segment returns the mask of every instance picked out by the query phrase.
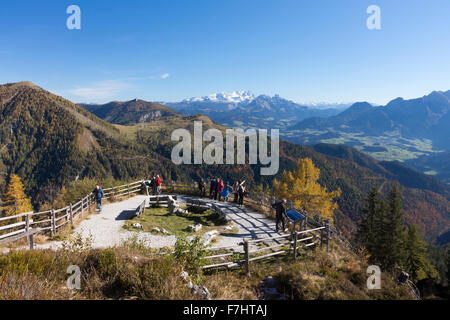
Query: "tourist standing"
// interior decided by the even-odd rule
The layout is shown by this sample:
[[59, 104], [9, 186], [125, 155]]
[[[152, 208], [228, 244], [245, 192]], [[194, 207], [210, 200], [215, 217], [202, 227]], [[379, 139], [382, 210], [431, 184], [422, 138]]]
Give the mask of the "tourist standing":
[[102, 200], [104, 196], [104, 193], [102, 189], [99, 184], [97, 184], [93, 192], [94, 196], [95, 199], [97, 204], [98, 212], [102, 212]]

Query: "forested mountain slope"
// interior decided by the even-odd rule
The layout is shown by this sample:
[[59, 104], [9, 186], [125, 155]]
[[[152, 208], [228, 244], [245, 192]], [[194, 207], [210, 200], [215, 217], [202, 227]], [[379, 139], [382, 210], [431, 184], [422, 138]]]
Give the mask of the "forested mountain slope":
[[[204, 130], [211, 128], [226, 129], [204, 116], [183, 116], [175, 115], [163, 116], [150, 122], [133, 125], [111, 125], [71, 102], [29, 83], [0, 85], [0, 140], [1, 148], [0, 167], [2, 188], [11, 173], [17, 173], [24, 182], [28, 195], [32, 197], [36, 209], [45, 202], [50, 203], [63, 192], [62, 187], [75, 180], [89, 177], [101, 181], [109, 177], [125, 180], [148, 178], [151, 173], [160, 173], [165, 183], [172, 180], [183, 182], [220, 175], [226, 182], [245, 179], [250, 191], [257, 184], [271, 185], [274, 176], [260, 176], [260, 165], [175, 165], [171, 159], [171, 152], [175, 142], [170, 141], [172, 130], [185, 127], [192, 132], [194, 119], [203, 121]], [[342, 195], [338, 201], [339, 205], [335, 220], [338, 226], [345, 230], [351, 230], [359, 219], [364, 199], [372, 187], [380, 188], [382, 193], [386, 194], [394, 180], [400, 180], [407, 222], [417, 224], [429, 240], [435, 239], [450, 229], [450, 205], [447, 192], [441, 190], [439, 184], [422, 182], [414, 187], [392, 168], [364, 158], [355, 152], [353, 158], [341, 159], [336, 154], [329, 155], [311, 148], [280, 141], [280, 172], [294, 169], [298, 158], [309, 156], [321, 171], [320, 182], [330, 190], [342, 189]]]

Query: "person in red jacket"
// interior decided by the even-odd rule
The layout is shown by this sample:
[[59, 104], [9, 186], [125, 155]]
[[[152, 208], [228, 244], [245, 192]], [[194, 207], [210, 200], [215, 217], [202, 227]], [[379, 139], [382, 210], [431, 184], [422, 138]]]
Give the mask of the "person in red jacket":
[[217, 188], [218, 200], [220, 203], [221, 199], [221, 195], [224, 188], [224, 184], [222, 179], [218, 179], [218, 184]]
[[159, 175], [157, 175], [156, 181], [157, 189], [157, 193], [160, 194], [161, 194], [161, 189], [162, 181]]

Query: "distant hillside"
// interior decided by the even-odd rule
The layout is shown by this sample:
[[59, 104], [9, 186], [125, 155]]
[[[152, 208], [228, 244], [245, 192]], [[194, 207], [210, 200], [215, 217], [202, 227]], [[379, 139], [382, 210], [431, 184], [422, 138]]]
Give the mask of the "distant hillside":
[[382, 175], [388, 179], [397, 181], [406, 187], [429, 190], [439, 194], [449, 199], [450, 199], [450, 185], [447, 184], [433, 177], [412, 169], [396, 161], [379, 161], [351, 147], [342, 145], [324, 144], [311, 145], [311, 148], [321, 153], [354, 162], [361, 166], [369, 169], [378, 174]]
[[430, 155], [421, 156], [416, 159], [413, 159], [405, 161], [406, 165], [417, 170], [433, 175], [437, 177], [448, 184], [450, 184], [450, 152], [449, 151], [445, 152], [441, 152]]
[[353, 104], [350, 108], [335, 116], [324, 119], [319, 122], [311, 122], [311, 119], [300, 122], [291, 128], [296, 129], [307, 129], [307, 128], [319, 130], [326, 129], [328, 130], [362, 132], [366, 135], [382, 135], [389, 131], [399, 131], [401, 135], [407, 138], [427, 138], [433, 140], [439, 148], [450, 149], [450, 142], [446, 138], [450, 132], [449, 119], [450, 113], [450, 91], [444, 92], [439, 92], [435, 91], [430, 94], [421, 98], [408, 100], [400, 98], [391, 101], [385, 106], [375, 107], [365, 102]]
[[118, 124], [132, 124], [148, 122], [156, 120], [162, 117], [171, 116], [179, 116], [179, 113], [161, 104], [149, 102], [142, 100], [136, 99], [125, 102], [112, 102], [101, 105], [95, 105], [79, 104], [85, 109], [102, 119], [111, 123]]
[[[448, 182], [448, 171], [446, 167], [450, 160], [448, 152], [440, 153], [444, 151], [450, 151], [450, 92], [435, 91], [421, 98], [406, 100], [399, 98], [393, 100], [385, 106], [373, 106], [366, 102], [356, 103], [340, 114], [326, 118], [317, 117], [306, 119], [289, 128], [284, 131], [283, 137], [292, 142], [302, 144], [313, 144], [322, 143], [343, 144], [354, 147], [380, 160], [396, 160], [403, 161], [408, 166], [433, 175]], [[437, 161], [432, 159], [442, 159]]]

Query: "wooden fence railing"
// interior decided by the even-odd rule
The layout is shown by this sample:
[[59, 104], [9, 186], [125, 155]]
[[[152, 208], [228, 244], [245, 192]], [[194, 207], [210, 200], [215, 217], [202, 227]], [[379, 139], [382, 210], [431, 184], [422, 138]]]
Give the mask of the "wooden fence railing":
[[[275, 202], [276, 198], [272, 196], [268, 196], [263, 193], [249, 193], [249, 196], [247, 198], [247, 202], [257, 206], [268, 212], [270, 216], [275, 217], [275, 211], [272, 207], [271, 204]], [[302, 209], [301, 213], [305, 216], [305, 223], [310, 226], [315, 227], [325, 226], [329, 224], [329, 221], [330, 220], [321, 218], [319, 214], [311, 215]], [[357, 250], [348, 239], [347, 237], [343, 235], [340, 231], [333, 226], [329, 225], [329, 229], [331, 234], [343, 245], [349, 249], [353, 251]], [[288, 207], [293, 208], [292, 202], [288, 201]]]
[[244, 239], [244, 241], [237, 246], [219, 247], [207, 248], [208, 252], [213, 253], [205, 258], [213, 263], [203, 266], [204, 270], [223, 267], [229, 268], [236, 267], [244, 267], [248, 276], [251, 272], [251, 262], [269, 258], [292, 252], [293, 259], [296, 260], [298, 252], [301, 248], [305, 248], [325, 245], [328, 247], [330, 236], [326, 226], [301, 231], [297, 231], [291, 234], [252, 240]]
[[[94, 195], [91, 193], [81, 198], [78, 202], [59, 209], [55, 209], [39, 212], [29, 212], [12, 216], [0, 217], [0, 243], [12, 242], [27, 236], [28, 232], [33, 229], [39, 229], [39, 232], [50, 232], [52, 236], [56, 234], [59, 229], [69, 223], [73, 226], [73, 220], [89, 210], [91, 206], [95, 204]], [[140, 192], [142, 187], [142, 181], [138, 181], [132, 183], [104, 189], [104, 199], [109, 199], [113, 197], [124, 196], [134, 194]], [[30, 245], [33, 240], [29, 238]]]

